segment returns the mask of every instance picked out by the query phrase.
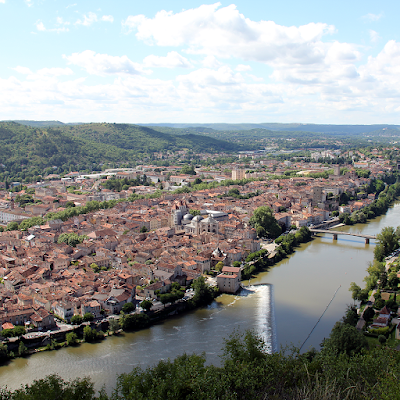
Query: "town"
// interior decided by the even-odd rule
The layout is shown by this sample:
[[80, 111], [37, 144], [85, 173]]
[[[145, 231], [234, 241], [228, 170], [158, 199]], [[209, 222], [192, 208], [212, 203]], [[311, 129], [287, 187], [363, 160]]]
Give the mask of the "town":
[[[300, 159], [280, 162], [256, 153], [240, 154], [238, 162], [210, 167], [162, 167], [151, 165], [106, 170], [95, 176], [72, 172], [62, 176], [48, 175], [40, 182], [21, 187], [17, 181], [14, 189], [0, 191], [0, 222], [4, 225], [0, 237], [0, 326], [5, 330], [24, 325], [28, 332], [44, 332], [70, 322], [74, 316], [90, 314], [96, 319], [118, 315], [127, 303], [139, 304], [147, 298], [155, 309], [160, 305], [160, 296], [170, 292], [174, 285], [189, 288], [194, 279], [204, 276], [223, 293], [236, 293], [240, 287], [242, 265], [247, 256], [262, 249], [271, 249], [271, 239], [260, 234], [249, 222], [254, 211], [261, 206], [269, 206], [283, 232], [320, 224], [340, 214], [354, 216], [376, 199], [376, 193], [365, 191], [372, 182], [389, 174], [398, 167], [374, 148], [371, 158], [360, 152], [348, 152], [361, 160], [347, 165], [332, 165]], [[100, 207], [88, 213], [76, 215], [65, 220], [58, 218], [46, 219], [46, 215], [95, 203], [115, 201], [113, 208]], [[217, 182], [213, 187], [191, 191], [193, 184]], [[147, 185], [131, 186], [125, 184], [136, 178], [144, 179]], [[120, 191], [106, 188], [116, 186], [118, 182], [124, 183]], [[35, 225], [23, 223], [30, 220], [43, 222]], [[189, 291], [181, 301], [191, 297]], [[162, 195], [151, 196], [156, 192]]]

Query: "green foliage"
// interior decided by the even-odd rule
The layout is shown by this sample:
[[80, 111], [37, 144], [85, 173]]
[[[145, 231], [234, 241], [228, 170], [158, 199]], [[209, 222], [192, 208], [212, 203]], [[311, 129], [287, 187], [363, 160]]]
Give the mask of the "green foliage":
[[211, 287], [205, 282], [205, 278], [202, 276], [192, 281], [192, 286], [194, 290], [195, 294], [191, 300], [192, 303], [197, 306], [198, 305], [207, 304], [211, 302], [214, 298], [214, 293]]
[[348, 306], [345, 314], [342, 320], [344, 324], [347, 324], [355, 327], [357, 325], [358, 319], [357, 308], [354, 306]]
[[383, 335], [379, 335], [378, 338], [378, 340], [380, 344], [384, 344], [386, 341], [386, 337]]
[[255, 210], [249, 222], [251, 226], [255, 228], [259, 237], [269, 237], [274, 238], [278, 237], [282, 230], [273, 215], [272, 209], [267, 206], [261, 206]]
[[190, 209], [189, 212], [191, 215], [195, 216], [200, 215], [200, 210], [194, 209]]
[[399, 247], [399, 240], [393, 227], [385, 227], [377, 236], [377, 244], [374, 250], [374, 257], [379, 261], [381, 261], [392, 252]]
[[146, 227], [146, 226], [143, 225], [140, 230], [141, 233], [146, 233], [148, 231]]
[[147, 327], [150, 323], [150, 319], [148, 315], [146, 314], [130, 314], [128, 315], [124, 315], [120, 318], [120, 322], [121, 328], [125, 331], [129, 331], [142, 329]]
[[118, 319], [112, 318], [110, 318], [109, 321], [109, 330], [113, 332], [115, 334], [121, 327]]
[[18, 229], [19, 225], [16, 221], [12, 221], [8, 223], [5, 230], [8, 231], [13, 231]]
[[367, 307], [364, 311], [363, 316], [365, 321], [369, 321], [375, 316], [375, 312], [373, 308], [371, 307]]
[[76, 314], [71, 317], [71, 323], [74, 325], [80, 325], [83, 321], [83, 319], [81, 315], [77, 314]]
[[188, 166], [190, 165], [185, 165], [180, 171], [181, 174], [196, 175], [196, 173], [194, 169], [194, 166], [192, 165]]
[[98, 331], [94, 328], [89, 327], [91, 326], [85, 326], [83, 330], [83, 339], [87, 342], [91, 342], [103, 339], [105, 335], [100, 332], [96, 332]]
[[123, 305], [122, 310], [125, 313], [129, 313], [135, 310], [136, 306], [132, 302], [128, 302]]
[[140, 303], [140, 307], [146, 311], [149, 312], [153, 305], [153, 302], [149, 300], [144, 300]]
[[25, 386], [11, 393], [7, 390], [0, 391], [0, 399], [4, 400], [8, 399], [13, 400], [41, 400], [46, 399], [85, 400], [93, 400], [96, 398], [93, 383], [87, 378], [79, 378], [75, 380], [67, 382], [57, 375], [50, 375], [43, 379], [33, 381], [33, 383]]
[[[10, 357], [8, 350], [8, 349], [7, 345], [0, 342], [0, 364], [9, 359]], [[0, 398], [1, 400], [1, 396]]]
[[363, 334], [358, 331], [355, 327], [348, 324], [337, 322], [331, 332], [329, 338], [325, 339], [321, 344], [323, 350], [335, 355], [345, 354], [349, 356], [360, 353], [362, 349], [367, 347], [367, 342]]
[[83, 321], [86, 322], [93, 321], [94, 319], [94, 315], [92, 313], [88, 312], [86, 313], [85, 313], [83, 317]]
[[215, 266], [215, 270], [219, 272], [221, 272], [224, 266], [224, 263], [221, 261], [219, 261]]
[[18, 350], [18, 354], [21, 358], [21, 356], [25, 356], [28, 352], [28, 350], [24, 343], [21, 340], [19, 343]]
[[78, 340], [78, 338], [75, 332], [70, 332], [66, 334], [66, 341], [69, 346], [73, 346], [73, 345], [77, 344]]
[[78, 244], [83, 242], [88, 237], [84, 235], [79, 235], [75, 233], [62, 233], [58, 238], [57, 244], [58, 243], [63, 243], [67, 244], [72, 247], [74, 247]]
[[21, 326], [16, 326], [12, 329], [6, 329], [1, 331], [0, 334], [2, 336], [5, 338], [16, 337], [24, 335], [26, 332], [25, 327]]

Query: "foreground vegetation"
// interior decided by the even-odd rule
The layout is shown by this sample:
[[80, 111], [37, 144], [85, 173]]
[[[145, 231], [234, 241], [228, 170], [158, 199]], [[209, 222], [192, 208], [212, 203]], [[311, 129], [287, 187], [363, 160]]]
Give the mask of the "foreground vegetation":
[[135, 368], [130, 373], [122, 374], [118, 377], [116, 386], [109, 396], [105, 388], [96, 394], [93, 383], [86, 377], [67, 382], [54, 374], [13, 391], [3, 388], [0, 392], [0, 400], [39, 399], [100, 399], [104, 400], [141, 399], [197, 399], [352, 399], [398, 399], [398, 381], [400, 377], [399, 352], [383, 347], [368, 350], [364, 337], [344, 318], [333, 330], [329, 338], [325, 340], [321, 352], [313, 350], [301, 355], [296, 349], [288, 349], [268, 355], [265, 343], [250, 331], [242, 335], [234, 332], [225, 342], [221, 366], [206, 365], [205, 355], [181, 355], [174, 360], [160, 361], [157, 365], [145, 369]]

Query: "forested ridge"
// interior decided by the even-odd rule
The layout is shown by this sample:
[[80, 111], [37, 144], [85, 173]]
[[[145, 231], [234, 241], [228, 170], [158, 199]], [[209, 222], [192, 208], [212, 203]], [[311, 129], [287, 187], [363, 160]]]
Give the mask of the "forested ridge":
[[241, 150], [243, 146], [204, 136], [192, 134], [184, 135], [170, 135], [148, 128], [125, 124], [87, 124], [44, 127], [33, 127], [12, 122], [0, 122], [0, 181], [8, 180], [33, 181], [39, 179], [39, 175], [44, 175], [54, 172], [59, 173], [75, 170], [100, 171], [103, 163], [114, 163], [118, 165], [125, 163], [132, 165], [137, 161], [150, 156], [155, 152], [177, 151], [183, 149], [187, 149], [196, 153], [205, 152], [227, 152]]

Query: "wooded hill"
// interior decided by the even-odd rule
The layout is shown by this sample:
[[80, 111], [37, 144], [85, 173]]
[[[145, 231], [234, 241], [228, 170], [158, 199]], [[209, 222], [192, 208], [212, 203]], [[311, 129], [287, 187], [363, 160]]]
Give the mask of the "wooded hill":
[[151, 156], [154, 152], [172, 151], [187, 149], [195, 153], [208, 152], [212, 153], [245, 150], [245, 146], [196, 134], [176, 135], [159, 132], [149, 128], [125, 124], [97, 124], [62, 125], [47, 127], [33, 127], [12, 122], [0, 122], [0, 181], [29, 179], [39, 175], [51, 173], [53, 167], [58, 167], [55, 172], [74, 170], [101, 170], [101, 163], [114, 163], [118, 165], [125, 163], [133, 163], [138, 160]]

